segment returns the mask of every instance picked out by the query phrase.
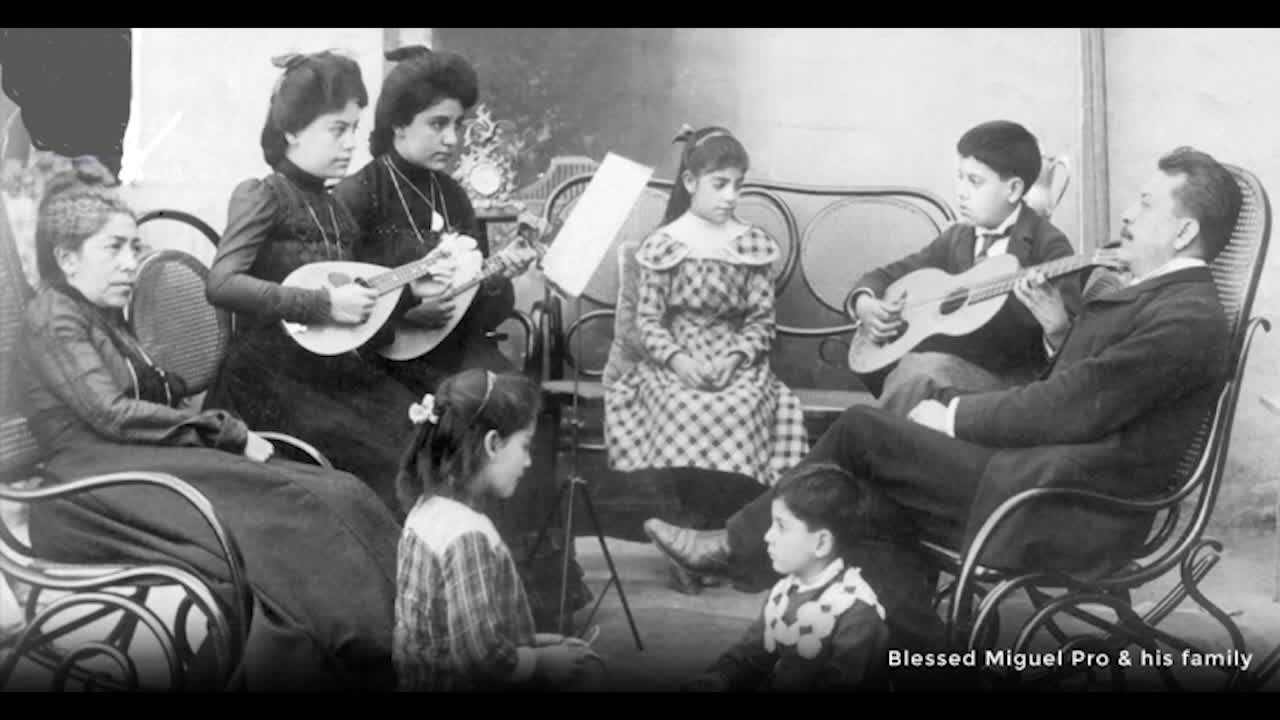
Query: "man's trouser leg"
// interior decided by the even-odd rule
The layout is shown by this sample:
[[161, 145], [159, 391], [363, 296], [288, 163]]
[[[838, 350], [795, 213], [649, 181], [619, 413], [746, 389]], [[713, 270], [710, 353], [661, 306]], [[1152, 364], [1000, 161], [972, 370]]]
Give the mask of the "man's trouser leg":
[[[876, 408], [856, 406], [847, 410], [817, 442], [804, 462], [834, 462], [876, 486], [912, 518], [915, 534], [956, 547], [960, 546], [965, 521], [981, 474], [994, 451], [952, 438]], [[890, 624], [903, 647], [927, 647], [940, 639], [941, 625], [932, 609], [932, 571], [915, 547], [881, 546], [850, 559], [867, 565], [868, 581], [882, 598]], [[727, 525], [732, 567], [743, 573], [757, 573], [770, 566], [763, 537], [770, 524], [771, 492], [754, 500], [729, 519]]]

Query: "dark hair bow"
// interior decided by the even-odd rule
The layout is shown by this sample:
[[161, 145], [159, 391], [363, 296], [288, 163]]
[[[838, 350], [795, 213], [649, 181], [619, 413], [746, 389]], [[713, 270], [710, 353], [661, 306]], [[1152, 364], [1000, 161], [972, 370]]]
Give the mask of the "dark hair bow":
[[283, 69], [287, 71], [293, 69], [301, 64], [306, 60], [308, 56], [300, 53], [286, 53], [272, 58], [272, 63], [275, 67]]
[[434, 53], [429, 47], [422, 45], [410, 45], [389, 50], [384, 53], [384, 58], [389, 61], [395, 62], [399, 62], [407, 60], [428, 57]]
[[693, 127], [686, 123], [682, 125], [678, 133], [673, 140], [673, 143], [679, 142], [683, 142], [687, 143], [692, 140], [696, 131]]

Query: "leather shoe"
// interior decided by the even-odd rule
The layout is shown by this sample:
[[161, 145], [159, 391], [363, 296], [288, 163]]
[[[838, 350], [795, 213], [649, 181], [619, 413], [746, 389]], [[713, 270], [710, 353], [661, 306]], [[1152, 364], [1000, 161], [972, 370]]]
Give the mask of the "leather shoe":
[[659, 519], [654, 518], [645, 522], [644, 529], [648, 536], [667, 557], [686, 570], [696, 574], [727, 574], [729, 570], [730, 551], [727, 532], [723, 530], [707, 531], [698, 531], [671, 525]]
[[664, 554], [664, 559], [667, 566], [669, 578], [669, 587], [682, 594], [692, 596], [700, 594], [703, 588], [702, 577], [692, 573], [677, 563], [674, 559]]

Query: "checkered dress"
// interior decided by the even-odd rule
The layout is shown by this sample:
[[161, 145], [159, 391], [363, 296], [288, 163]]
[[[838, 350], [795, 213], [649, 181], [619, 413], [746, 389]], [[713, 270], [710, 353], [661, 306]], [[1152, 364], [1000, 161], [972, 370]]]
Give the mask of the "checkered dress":
[[[768, 360], [775, 332], [774, 292], [769, 265], [780, 255], [776, 243], [762, 231], [751, 227], [727, 245], [688, 243], [661, 231], [645, 240], [635, 254], [640, 273], [636, 325], [648, 356], [612, 385], [606, 397], [606, 439], [612, 468], [625, 471], [653, 468], [696, 467], [748, 475], [769, 486], [775, 483], [781, 472], [797, 464], [809, 450], [799, 399], [773, 374]], [[725, 389], [714, 393], [685, 387], [667, 363], [680, 350], [703, 362], [737, 350], [749, 359]]]
[[518, 648], [535, 644], [535, 629], [529, 603], [513, 558], [488, 517], [456, 500], [435, 496], [420, 499], [407, 517], [398, 550], [398, 571], [393, 638], [393, 658], [401, 691], [454, 691], [489, 689], [506, 686], [520, 665]]

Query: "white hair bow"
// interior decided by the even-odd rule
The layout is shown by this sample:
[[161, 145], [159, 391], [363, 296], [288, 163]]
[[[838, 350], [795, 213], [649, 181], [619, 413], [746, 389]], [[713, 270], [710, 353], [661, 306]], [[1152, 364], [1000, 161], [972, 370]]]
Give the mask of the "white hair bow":
[[409, 418], [416, 426], [426, 422], [433, 424], [437, 423], [439, 418], [435, 411], [435, 400], [433, 394], [425, 394], [422, 399], [421, 403], [412, 403], [409, 407]]

